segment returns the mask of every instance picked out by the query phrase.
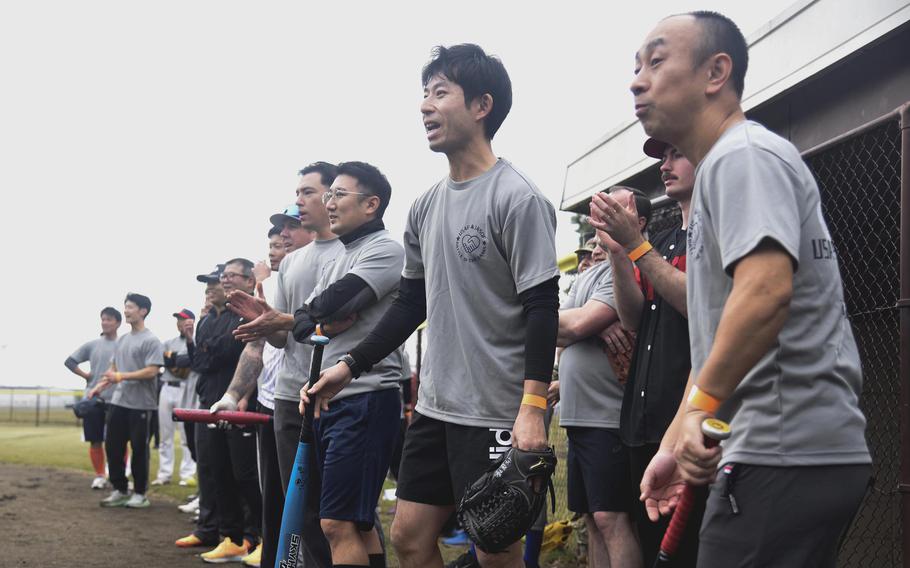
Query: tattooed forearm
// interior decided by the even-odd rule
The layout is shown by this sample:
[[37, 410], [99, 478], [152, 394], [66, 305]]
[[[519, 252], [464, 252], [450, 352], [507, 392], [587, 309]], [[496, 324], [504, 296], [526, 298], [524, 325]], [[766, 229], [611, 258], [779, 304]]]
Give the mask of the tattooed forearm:
[[237, 401], [250, 394], [255, 387], [259, 376], [263, 368], [263, 351], [265, 340], [260, 339], [247, 344], [242, 352], [233, 377], [227, 390]]

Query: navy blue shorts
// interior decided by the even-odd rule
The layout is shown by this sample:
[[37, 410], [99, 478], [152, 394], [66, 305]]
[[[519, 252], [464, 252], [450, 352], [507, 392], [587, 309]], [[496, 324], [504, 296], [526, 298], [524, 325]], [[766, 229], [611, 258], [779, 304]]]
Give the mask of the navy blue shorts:
[[399, 390], [395, 388], [354, 395], [330, 402], [328, 411], [322, 411], [319, 419], [314, 421], [318, 464], [322, 473], [322, 490], [320, 502], [320, 518], [354, 522], [361, 531], [369, 530], [374, 526], [375, 510], [389, 466], [398, 431], [401, 408]]
[[633, 488], [629, 474], [630, 462], [627, 448], [623, 445], [618, 430], [602, 428], [576, 427], [567, 427], [568, 440], [567, 465], [567, 498], [569, 510], [578, 513], [611, 512], [630, 512], [634, 500], [639, 495]]
[[107, 405], [99, 405], [93, 406], [91, 411], [87, 415], [82, 418], [83, 422], [83, 426], [84, 438], [86, 442], [103, 442], [105, 438], [105, 433], [106, 411]]

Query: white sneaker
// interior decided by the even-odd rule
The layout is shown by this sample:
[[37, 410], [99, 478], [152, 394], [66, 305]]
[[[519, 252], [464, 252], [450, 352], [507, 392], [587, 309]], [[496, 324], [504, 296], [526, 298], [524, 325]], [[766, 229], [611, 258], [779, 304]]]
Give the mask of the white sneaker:
[[94, 478], [91, 484], [91, 488], [95, 490], [103, 489], [107, 487], [107, 478], [100, 476], [96, 476], [98, 477]]
[[134, 493], [124, 505], [125, 507], [130, 508], [146, 508], [150, 506], [150, 503], [144, 494]]
[[182, 512], [189, 514], [194, 514], [198, 513], [199, 509], [199, 501], [198, 496], [197, 498], [183, 505], [178, 506], [178, 509]]
[[111, 493], [107, 498], [103, 499], [99, 504], [103, 507], [119, 507], [124, 506], [130, 497], [127, 493], [123, 493], [115, 489]]
[[152, 487], [153, 486], [160, 486], [168, 484], [170, 484], [170, 479], [168, 478], [157, 478], [151, 482]]

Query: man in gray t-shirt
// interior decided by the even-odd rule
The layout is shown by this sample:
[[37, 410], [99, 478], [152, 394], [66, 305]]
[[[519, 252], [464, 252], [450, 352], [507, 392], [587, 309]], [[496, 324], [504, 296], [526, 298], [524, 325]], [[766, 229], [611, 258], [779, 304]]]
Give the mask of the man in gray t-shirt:
[[[687, 304], [692, 366], [687, 397], [644, 476], [641, 489], [654, 516], [678, 478], [701, 486], [717, 478], [708, 501], [700, 535], [699, 566], [738, 565], [744, 557], [766, 566], [835, 566], [838, 542], [863, 497], [870, 473], [870, 458], [864, 437], [865, 420], [858, 406], [861, 384], [860, 361], [845, 307], [835, 249], [822, 215], [819, 190], [811, 173], [792, 144], [745, 118], [740, 105], [747, 62], [747, 43], [733, 22], [717, 13], [699, 12], [665, 19], [650, 33], [636, 57], [637, 75], [632, 84], [637, 113], [648, 135], [675, 146], [698, 168], [687, 237]], [[731, 423], [732, 435], [720, 448], [705, 449], [701, 423], [714, 415]], [[675, 463], [668, 459], [675, 445]]]
[[[424, 360], [415, 417], [407, 432], [402, 457], [393, 543], [403, 566], [434, 566], [442, 564], [435, 539], [467, 487], [485, 470], [500, 448], [540, 449], [547, 445], [544, 422], [547, 388], [551, 377], [558, 318], [558, 274], [554, 238], [556, 221], [554, 208], [527, 176], [493, 153], [491, 140], [509, 112], [512, 96], [510, 79], [502, 63], [474, 44], [438, 47], [422, 74], [424, 97], [421, 109], [430, 149], [447, 155], [450, 173], [412, 204], [404, 237], [406, 260], [397, 299], [367, 338], [343, 357], [341, 363], [323, 371], [320, 381], [304, 397], [332, 398], [347, 383], [396, 350], [426, 318], [428, 349]], [[480, 565], [515, 565], [521, 563], [521, 545], [515, 542], [502, 554], [491, 556], [478, 551]]]
[[[632, 488], [629, 477], [629, 456], [619, 434], [619, 426], [623, 389], [609, 361], [601, 334], [619, 320], [615, 307], [612, 266], [609, 261], [600, 261], [577, 278], [560, 308], [560, 323], [557, 345], [563, 348], [559, 358], [559, 376], [560, 426], [566, 428], [568, 438], [567, 469], [567, 498], [569, 509], [584, 516], [590, 539], [591, 560], [596, 564], [634, 565], [639, 553], [630, 515]], [[598, 257], [607, 254], [598, 246]], [[604, 552], [608, 558], [599, 558]]]
[[[122, 320], [121, 313], [112, 307], [106, 307], [100, 313], [102, 336], [82, 345], [65, 360], [64, 365], [72, 372], [86, 381], [85, 393], [86, 397], [102, 379], [103, 373], [109, 369], [117, 344], [117, 332]], [[92, 465], [96, 476], [91, 485], [92, 489], [103, 489], [107, 484], [105, 469], [105, 458], [103, 446], [105, 427], [105, 402], [109, 401], [114, 391], [107, 390], [97, 394], [101, 402], [95, 405], [82, 417], [84, 440], [90, 444], [89, 453]], [[78, 366], [87, 360], [90, 364], [90, 371], [86, 372]]]
[[[110, 496], [100, 503], [105, 507], [145, 508], [149, 506], [149, 501], [145, 496], [149, 479], [149, 430], [152, 414], [157, 408], [157, 390], [156, 385], [159, 369], [164, 363], [163, 346], [157, 337], [145, 327], [145, 320], [152, 306], [149, 298], [140, 294], [129, 293], [124, 303], [124, 318], [131, 327], [131, 332], [119, 338], [112, 364], [91, 394], [95, 394], [111, 386], [115, 386], [107, 417], [107, 434], [105, 443], [111, 484], [115, 487]], [[131, 467], [134, 483], [134, 495], [129, 495], [124, 459], [128, 442], [132, 448]]]
[[[399, 353], [393, 352], [361, 375], [359, 380], [344, 387], [330, 405], [324, 405], [314, 425], [316, 450], [322, 482], [320, 501], [321, 524], [331, 544], [333, 565], [373, 565], [384, 557], [374, 513], [393, 450], [399, 423], [401, 360]], [[404, 259], [403, 249], [384, 228], [382, 217], [391, 197], [391, 185], [376, 167], [364, 162], [346, 162], [338, 165], [338, 175], [324, 198], [332, 230], [344, 245], [344, 253], [327, 262], [311, 297], [306, 304], [295, 312], [294, 338], [301, 343], [320, 331], [332, 338], [324, 350], [323, 367], [331, 366], [367, 336], [389, 307], [397, 290]]]

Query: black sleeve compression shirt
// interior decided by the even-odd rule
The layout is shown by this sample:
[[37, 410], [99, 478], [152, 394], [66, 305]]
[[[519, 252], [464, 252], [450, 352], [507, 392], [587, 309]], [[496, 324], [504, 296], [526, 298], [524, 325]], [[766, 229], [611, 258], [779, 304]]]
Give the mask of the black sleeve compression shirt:
[[[367, 371], [404, 342], [426, 317], [425, 280], [401, 278], [398, 296], [380, 322], [361, 343], [349, 353], [363, 371]], [[527, 319], [525, 343], [525, 378], [549, 383], [551, 379], [558, 326], [558, 278], [553, 278], [518, 295]]]
[[310, 302], [297, 310], [294, 315], [293, 335], [298, 342], [306, 342], [313, 333], [317, 323], [341, 320], [375, 303], [378, 299], [372, 288], [360, 277], [350, 272], [339, 280], [335, 282]]
[[549, 383], [552, 377], [554, 356], [559, 322], [558, 277], [554, 277], [519, 294], [526, 320], [525, 353], [525, 379]]
[[363, 372], [371, 370], [372, 366], [383, 359], [405, 342], [408, 338], [426, 318], [425, 279], [410, 279], [402, 277], [397, 296], [380, 321], [362, 342], [349, 352]]

